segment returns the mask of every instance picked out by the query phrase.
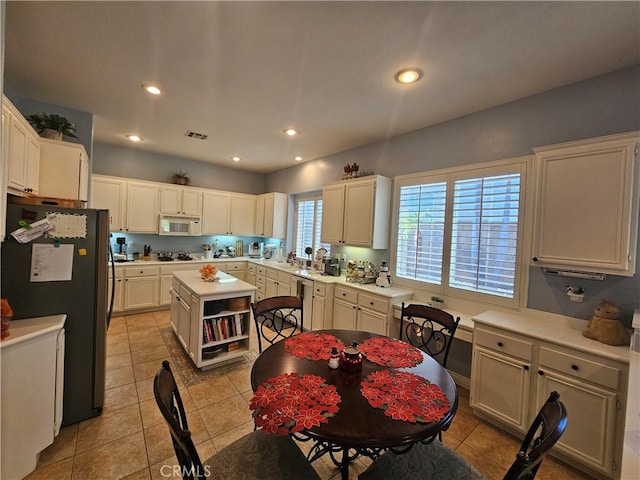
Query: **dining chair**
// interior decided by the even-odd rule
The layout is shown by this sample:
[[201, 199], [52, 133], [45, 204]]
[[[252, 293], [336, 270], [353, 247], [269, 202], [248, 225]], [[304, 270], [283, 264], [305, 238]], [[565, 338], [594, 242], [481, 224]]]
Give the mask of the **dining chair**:
[[399, 339], [403, 339], [435, 358], [445, 369], [450, 350], [460, 319], [442, 310], [431, 307], [427, 305], [415, 304], [406, 305], [402, 302]]
[[[400, 478], [408, 480], [420, 480], [424, 479], [437, 480], [464, 479], [474, 480], [485, 478], [472, 465], [441, 442], [436, 440], [428, 444], [418, 444], [405, 453], [399, 454], [389, 451], [379, 457], [359, 476], [359, 480], [384, 480], [394, 478]], [[502, 480], [530, 480], [534, 479], [545, 455], [561, 437], [567, 425], [567, 410], [559, 399], [560, 395], [553, 391], [533, 421], [524, 439], [513, 463]]]
[[289, 337], [297, 333], [302, 333], [303, 329], [303, 299], [299, 296], [273, 296], [251, 304], [257, 333], [259, 353], [263, 352], [262, 341], [263, 339], [271, 345], [276, 342]]
[[283, 478], [303, 480], [320, 478], [291, 437], [268, 434], [261, 431], [254, 431], [225, 447], [212, 457], [201, 461], [192, 439], [181, 397], [168, 361], [164, 360], [154, 379], [153, 385], [156, 402], [169, 428], [175, 453], [181, 470], [182, 479], [196, 480], [213, 479], [235, 480], [268, 479], [279, 480]]

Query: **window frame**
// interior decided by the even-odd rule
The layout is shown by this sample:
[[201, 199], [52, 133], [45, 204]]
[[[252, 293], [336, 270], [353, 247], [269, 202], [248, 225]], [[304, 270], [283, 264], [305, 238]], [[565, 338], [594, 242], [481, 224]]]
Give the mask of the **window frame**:
[[[299, 203], [311, 201], [318, 202], [323, 200], [321, 191], [313, 192], [297, 195], [294, 200], [294, 217], [292, 250], [298, 255], [298, 230], [299, 208]], [[321, 231], [322, 217], [319, 218], [314, 218], [316, 225], [314, 225], [313, 233], [314, 241], [318, 243], [318, 245], [323, 246], [330, 252], [330, 246], [327, 246], [322, 242], [320, 237], [316, 238], [316, 232]], [[314, 217], [317, 215], [317, 202], [314, 210]], [[313, 244], [314, 252], [316, 251], [315, 247]], [[302, 258], [306, 258], [305, 254]]]
[[[393, 235], [398, 239], [400, 190], [403, 186], [446, 182], [446, 193], [444, 237], [444, 247], [442, 265], [441, 284], [396, 276], [397, 242], [392, 242], [390, 256], [393, 260], [392, 270], [395, 284], [399, 286], [425, 292], [429, 295], [437, 295], [510, 308], [520, 308], [526, 300], [525, 290], [528, 280], [527, 248], [530, 243], [524, 238], [530, 223], [530, 209], [526, 206], [527, 190], [530, 188], [527, 173], [532, 157], [527, 156], [481, 163], [398, 176], [394, 178], [393, 221]], [[514, 285], [513, 298], [503, 297], [449, 286], [451, 258], [451, 249], [454, 189], [456, 181], [468, 179], [494, 176], [511, 173], [520, 173], [520, 187]]]

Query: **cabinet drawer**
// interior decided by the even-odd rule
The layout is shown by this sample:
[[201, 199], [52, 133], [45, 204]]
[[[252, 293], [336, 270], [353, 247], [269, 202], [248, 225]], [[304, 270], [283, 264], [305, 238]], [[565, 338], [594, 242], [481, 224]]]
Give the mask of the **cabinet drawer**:
[[531, 343], [520, 340], [504, 335], [484, 330], [480, 328], [475, 330], [474, 337], [476, 344], [484, 346], [493, 350], [526, 360], [531, 361], [533, 356], [533, 346]]
[[620, 378], [620, 370], [614, 367], [580, 357], [544, 347], [540, 347], [540, 366], [549, 368], [565, 374], [585, 380], [611, 389], [618, 389]]
[[357, 292], [346, 288], [340, 287], [336, 287], [335, 290], [334, 297], [345, 300], [352, 303], [357, 303], [358, 296]]
[[190, 264], [188, 265], [170, 265], [172, 266], [166, 265], [160, 266], [160, 273], [166, 275], [178, 271], [195, 270], [200, 268], [202, 264]]
[[129, 278], [133, 277], [150, 276], [155, 276], [159, 275], [160, 269], [158, 266], [154, 266], [144, 267], [131, 267], [125, 268], [125, 277], [129, 277]]
[[254, 272], [254, 274], [257, 270], [257, 266], [254, 264], [250, 262], [249, 261], [247, 268], [249, 272]]
[[226, 265], [227, 270], [225, 271], [229, 272], [241, 270], [245, 270], [245, 263], [243, 262], [227, 262]]
[[256, 273], [260, 275], [266, 275], [266, 271], [267, 271], [266, 267], [259, 265], [257, 265], [256, 268]]
[[266, 277], [269, 279], [277, 280], [278, 278], [278, 271], [274, 269], [267, 269]]
[[256, 284], [259, 285], [265, 285], [266, 281], [265, 277], [264, 276], [260, 274], [256, 274]]
[[360, 293], [358, 298], [358, 302], [359, 306], [376, 311], [382, 313], [387, 314], [389, 310], [389, 301], [376, 296]]
[[277, 272], [277, 280], [280, 284], [289, 285], [291, 281], [291, 276], [289, 273], [283, 272]]
[[257, 290], [260, 293], [264, 295], [266, 295], [266, 286], [264, 282], [262, 283], [258, 283], [256, 284]]
[[327, 296], [326, 295], [326, 286], [323, 284], [318, 284], [316, 281], [314, 284], [314, 296], [323, 297]]

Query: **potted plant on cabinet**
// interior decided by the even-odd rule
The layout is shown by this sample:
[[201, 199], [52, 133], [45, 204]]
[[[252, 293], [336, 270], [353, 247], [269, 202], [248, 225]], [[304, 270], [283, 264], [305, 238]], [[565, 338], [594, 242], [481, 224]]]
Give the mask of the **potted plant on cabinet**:
[[174, 184], [181, 185], [189, 185], [190, 181], [190, 180], [188, 176], [188, 172], [184, 172], [180, 170], [175, 172], [174, 172], [172, 177], [173, 179]]
[[26, 118], [33, 127], [42, 137], [61, 140], [63, 136], [74, 138], [78, 138], [75, 134], [77, 130], [76, 126], [65, 117], [57, 114], [48, 114], [41, 112], [32, 114]]

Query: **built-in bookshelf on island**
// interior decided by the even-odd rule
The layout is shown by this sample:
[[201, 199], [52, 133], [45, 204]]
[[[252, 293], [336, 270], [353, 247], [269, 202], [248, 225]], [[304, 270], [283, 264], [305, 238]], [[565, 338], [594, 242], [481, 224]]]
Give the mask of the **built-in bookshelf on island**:
[[198, 368], [205, 369], [240, 360], [250, 349], [250, 330], [251, 314], [250, 305], [254, 298], [255, 287], [223, 272], [218, 272], [216, 281], [205, 281], [201, 278], [198, 269], [191, 271], [174, 272], [171, 294], [171, 324], [182, 346]]

